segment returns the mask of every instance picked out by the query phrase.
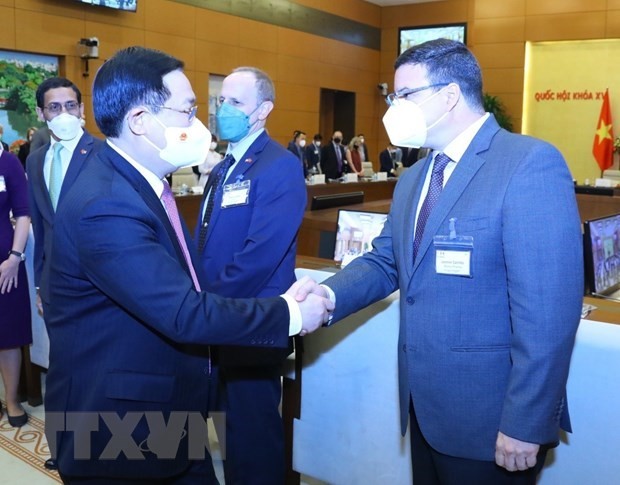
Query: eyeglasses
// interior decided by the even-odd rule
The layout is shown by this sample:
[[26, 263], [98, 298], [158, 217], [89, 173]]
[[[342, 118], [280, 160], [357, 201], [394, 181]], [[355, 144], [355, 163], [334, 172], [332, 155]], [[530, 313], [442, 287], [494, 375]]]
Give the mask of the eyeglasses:
[[58, 102], [52, 102], [47, 105], [43, 109], [48, 111], [51, 114], [56, 115], [62, 113], [63, 107], [68, 112], [74, 112], [79, 110], [80, 104], [76, 101], [67, 101], [63, 104]]
[[158, 108], [165, 109], [177, 112], [186, 114], [188, 117], [188, 121], [191, 122], [196, 116], [198, 106], [193, 106], [188, 109], [184, 110], [163, 106], [158, 106]]
[[439, 87], [443, 87], [448, 85], [451, 83], [436, 83], [438, 84], [433, 84], [422, 87], [410, 89], [406, 89], [399, 92], [395, 92], [391, 93], [386, 96], [385, 100], [388, 106], [392, 106], [396, 100], [406, 99], [409, 96], [416, 93], [429, 89]]

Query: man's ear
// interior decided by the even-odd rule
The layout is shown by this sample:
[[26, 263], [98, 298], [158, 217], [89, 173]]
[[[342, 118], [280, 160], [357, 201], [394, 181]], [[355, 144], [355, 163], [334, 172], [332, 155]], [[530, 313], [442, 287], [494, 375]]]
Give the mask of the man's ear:
[[128, 126], [131, 132], [136, 135], [144, 135], [146, 131], [146, 117], [149, 113], [142, 107], [131, 108], [126, 117], [128, 122]]
[[448, 105], [449, 110], [451, 110], [455, 107], [459, 100], [462, 95], [459, 85], [455, 83], [451, 83], [443, 89], [445, 90], [446, 101]]
[[44, 114], [42, 109], [37, 106], [35, 109], [37, 114], [38, 120], [45, 123], [46, 121], [44, 117]]
[[269, 101], [264, 101], [261, 105], [258, 111], [258, 116], [259, 120], [264, 121], [269, 115], [272, 110], [273, 110], [274, 106], [273, 102]]

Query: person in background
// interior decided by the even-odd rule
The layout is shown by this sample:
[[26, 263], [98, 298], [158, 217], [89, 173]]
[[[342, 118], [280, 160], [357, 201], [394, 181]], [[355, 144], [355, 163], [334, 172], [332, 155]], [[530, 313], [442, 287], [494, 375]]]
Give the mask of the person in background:
[[362, 166], [363, 150], [361, 142], [359, 137], [355, 135], [351, 140], [348, 145], [345, 153], [347, 164], [349, 169], [349, 173], [355, 173], [358, 177], [362, 177]]
[[395, 189], [391, 209], [381, 234], [373, 242], [373, 249], [319, 285], [309, 283], [304, 289], [336, 300], [332, 323], [400, 289], [401, 309], [398, 354], [401, 425], [403, 435], [410, 421], [413, 482], [428, 485], [488, 484], [535, 484], [549, 448], [558, 445], [560, 429], [571, 431], [565, 386], [576, 332], [580, 320], [584, 286], [581, 225], [571, 176], [561, 153], [547, 142], [505, 131], [484, 108], [481, 70], [477, 61], [463, 43], [442, 38], [410, 47], [395, 62], [394, 92], [386, 97], [390, 107], [382, 120], [394, 145], [429, 147], [433, 154], [403, 173]]
[[[272, 297], [283, 293], [295, 280], [294, 273], [298, 230], [303, 218], [307, 197], [302, 167], [297, 158], [269, 136], [265, 128], [268, 117], [274, 108], [275, 92], [272, 80], [264, 71], [253, 67], [239, 67], [224, 79], [216, 119], [220, 137], [230, 142], [225, 160], [213, 170], [207, 184], [198, 222], [196, 234], [206, 290], [225, 297]], [[227, 484], [285, 484], [285, 457], [283, 423], [279, 412], [282, 366], [291, 349], [266, 349], [219, 346], [213, 348], [214, 378], [217, 382], [216, 410], [226, 413], [226, 454], [224, 469]]]
[[[21, 356], [21, 347], [32, 343], [30, 300], [25, 264], [25, 250], [30, 224], [28, 201], [27, 183], [24, 171], [17, 157], [0, 146], [0, 373], [4, 384], [8, 421], [12, 427], [21, 427], [27, 423], [28, 416], [18, 400], [18, 385], [20, 376]], [[12, 224], [11, 215], [15, 220], [15, 229]], [[3, 410], [0, 405], [0, 418]]]
[[43, 126], [36, 129], [36, 130], [32, 137], [30, 144], [29, 152], [33, 152], [42, 146], [46, 145], [50, 143], [50, 132], [48, 126]]
[[322, 136], [318, 133], [314, 135], [312, 143], [305, 147], [305, 155], [306, 161], [307, 171], [312, 174], [318, 173], [322, 173], [320, 164], [321, 156], [321, 150]]
[[4, 151], [9, 152], [9, 146], [2, 140], [4, 132], [4, 129], [2, 125], [0, 123], [0, 143]]
[[81, 92], [75, 84], [66, 78], [55, 77], [44, 80], [36, 90], [37, 114], [40, 120], [46, 123], [51, 138], [49, 143], [35, 150], [31, 149], [26, 162], [30, 206], [35, 244], [33, 262], [35, 285], [37, 289], [37, 306], [41, 312], [49, 300], [49, 290], [48, 279], [50, 264], [51, 244], [55, 213], [64, 196], [90, 158], [97, 152], [102, 142], [83, 130], [81, 124], [84, 114]]
[[397, 168], [400, 161], [398, 158], [398, 152], [399, 148], [396, 147], [390, 143], [389, 143], [386, 149], [381, 152], [379, 156], [380, 162], [380, 171], [387, 173], [388, 177], [396, 177]]
[[361, 160], [362, 162], [366, 161], [370, 161], [368, 153], [368, 149], [366, 144], [365, 143], [365, 137], [363, 133], [361, 133], [357, 135], [357, 136], [359, 140], [360, 148], [360, 152], [363, 158]]
[[416, 163], [420, 158], [422, 150], [416, 147], [401, 147], [402, 153], [402, 162], [404, 167], [410, 167]]
[[222, 155], [216, 151], [218, 144], [218, 140], [216, 134], [211, 134], [211, 142], [207, 156], [204, 162], [199, 165], [193, 167], [194, 172], [199, 176], [198, 180], [198, 184], [204, 188], [208, 179], [209, 175], [214, 167], [222, 160]]
[[[45, 395], [46, 435], [58, 462], [59, 474], [65, 484], [217, 484], [208, 449], [202, 456], [187, 442], [204, 436], [211, 366], [207, 344], [230, 344], [286, 348], [289, 335], [314, 330], [327, 319], [331, 304], [324, 299], [321, 310], [298, 304], [286, 294], [270, 298], [234, 300], [202, 291], [203, 285], [186, 230], [164, 175], [204, 159], [212, 139], [208, 130], [196, 117], [196, 98], [180, 60], [153, 49], [132, 46], [116, 53], [100, 66], [92, 87], [94, 118], [106, 141], [92, 163], [87, 163], [59, 206], [54, 225], [50, 275], [51, 299], [45, 315], [50, 339], [50, 353]], [[102, 410], [114, 419], [121, 435], [133, 443], [134, 455], [118, 451], [108, 454], [114, 434], [100, 419]], [[63, 424], [75, 415], [90, 423], [74, 428]]]
[[337, 180], [346, 172], [346, 158], [345, 149], [342, 144], [343, 138], [342, 132], [337, 130], [332, 134], [331, 142], [323, 146], [321, 150], [320, 164], [321, 170], [325, 175], [326, 179]]
[[296, 133], [293, 144], [289, 144], [288, 149], [300, 162], [303, 168], [304, 178], [307, 176], [308, 171], [305, 156], [306, 137], [306, 133], [302, 131], [296, 131]]
[[26, 142], [20, 146], [18, 154], [18, 158], [22, 164], [25, 171], [26, 165], [26, 161], [30, 151], [33, 134], [38, 130], [34, 127], [32, 127], [27, 130], [26, 135]]

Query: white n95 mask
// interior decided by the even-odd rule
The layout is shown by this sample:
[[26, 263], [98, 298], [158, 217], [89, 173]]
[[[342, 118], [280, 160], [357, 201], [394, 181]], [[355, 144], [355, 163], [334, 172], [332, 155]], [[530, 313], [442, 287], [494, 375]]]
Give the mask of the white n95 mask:
[[212, 137], [211, 133], [199, 119], [195, 118], [189, 126], [185, 127], [170, 127], [165, 125], [155, 115], [154, 117], [165, 129], [164, 135], [167, 143], [163, 149], [159, 148], [147, 138], [146, 139], [152, 146], [158, 150], [160, 158], [177, 168], [188, 167], [198, 165], [203, 162], [207, 156], [211, 143]]
[[418, 104], [412, 101], [404, 99], [396, 99], [390, 106], [383, 118], [384, 125], [392, 144], [396, 146], [418, 148], [422, 147], [426, 141], [428, 131], [443, 119], [448, 113], [447, 111], [428, 127], [426, 123], [426, 118], [420, 106], [436, 96], [442, 90], [439, 90]]
[[65, 111], [47, 122], [47, 125], [50, 131], [60, 140], [67, 141], [74, 139], [79, 134], [81, 126], [80, 122], [80, 118], [66, 112]]

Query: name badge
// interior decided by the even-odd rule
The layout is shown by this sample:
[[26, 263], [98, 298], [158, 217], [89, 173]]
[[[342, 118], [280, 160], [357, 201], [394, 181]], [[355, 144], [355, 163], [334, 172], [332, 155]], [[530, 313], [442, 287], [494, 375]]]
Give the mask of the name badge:
[[6, 192], [6, 184], [4, 176], [0, 176], [0, 192]]
[[436, 273], [440, 274], [473, 278], [472, 265], [472, 256], [474, 245], [474, 240], [472, 236], [460, 236], [456, 234], [456, 218], [451, 218], [449, 221], [450, 234], [446, 236], [439, 235], [434, 237], [433, 242], [435, 253], [435, 259]]
[[226, 185], [223, 188], [223, 194], [221, 207], [224, 208], [239, 206], [248, 204], [251, 184], [251, 180], [244, 181]]

